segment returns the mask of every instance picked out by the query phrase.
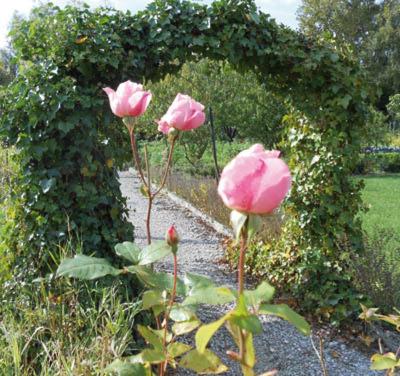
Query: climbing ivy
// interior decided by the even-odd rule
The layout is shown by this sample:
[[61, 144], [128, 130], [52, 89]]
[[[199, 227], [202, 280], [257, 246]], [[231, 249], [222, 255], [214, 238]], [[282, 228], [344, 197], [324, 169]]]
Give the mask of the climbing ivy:
[[[3, 113], [0, 124], [2, 134], [22, 152], [18, 195], [24, 199], [14, 216], [13, 239], [18, 239], [19, 251], [25, 254], [35, 254], [37, 250], [65, 238], [70, 226], [81, 234], [86, 251], [107, 254], [118, 238], [128, 240], [132, 237], [132, 229], [124, 218], [126, 212], [125, 203], [119, 192], [115, 168], [119, 161], [118, 140], [122, 139], [124, 131], [120, 124], [114, 123], [102, 87], [116, 87], [118, 83], [130, 79], [134, 81], [156, 80], [179, 69], [185, 61], [203, 58], [228, 61], [238, 71], [253, 70], [261, 82], [290, 101], [294, 109], [286, 118], [287, 142], [282, 147], [290, 151], [294, 183], [287, 211], [290, 215], [284, 229], [282, 241], [286, 251], [276, 254], [283, 280], [295, 281], [297, 287], [313, 278], [313, 284], [305, 284], [315, 290], [334, 272], [335, 278], [329, 285], [328, 294], [335, 295], [351, 277], [350, 254], [361, 249], [359, 224], [355, 219], [360, 206], [360, 186], [352, 182], [350, 175], [356, 163], [365, 119], [367, 94], [358, 65], [343, 51], [326, 41], [315, 41], [276, 23], [258, 10], [252, 0], [218, 0], [209, 6], [176, 0], [156, 0], [144, 11], [133, 15], [109, 9], [92, 10], [68, 6], [62, 10], [54, 6], [39, 7], [29, 21], [22, 21], [12, 33], [12, 44], [19, 62], [19, 74], [0, 103]], [[285, 271], [285, 256], [294, 255], [291, 267]]]

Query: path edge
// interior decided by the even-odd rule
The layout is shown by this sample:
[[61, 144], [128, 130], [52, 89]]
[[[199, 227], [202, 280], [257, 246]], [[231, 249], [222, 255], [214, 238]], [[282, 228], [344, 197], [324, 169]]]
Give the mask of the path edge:
[[[161, 192], [168, 196], [175, 203], [191, 212], [194, 215], [198, 217], [217, 232], [225, 236], [232, 237], [234, 233], [229, 228], [222, 224], [200, 210], [186, 200], [180, 197], [176, 194], [172, 192], [165, 188], [163, 188]], [[137, 175], [135, 169], [129, 167], [128, 172], [133, 175]], [[152, 183], [152, 187], [157, 188], [157, 186]]]

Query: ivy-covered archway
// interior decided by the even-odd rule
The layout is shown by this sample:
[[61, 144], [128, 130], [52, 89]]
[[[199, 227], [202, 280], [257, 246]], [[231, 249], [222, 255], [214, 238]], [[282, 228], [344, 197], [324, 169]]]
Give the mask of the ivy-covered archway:
[[119, 192], [117, 176], [112, 160], [118, 160], [118, 143], [124, 127], [115, 124], [102, 88], [106, 86], [116, 87], [118, 83], [129, 79], [140, 82], [146, 79], [156, 79], [176, 70], [187, 60], [203, 57], [227, 60], [239, 70], [254, 70], [262, 82], [291, 100], [294, 111], [286, 117], [287, 147], [290, 151], [294, 184], [287, 209], [291, 218], [285, 226], [279, 252], [273, 254], [274, 260], [271, 265], [288, 270], [278, 282], [287, 281], [295, 286], [310, 284], [327, 287], [324, 295], [333, 297], [350, 277], [346, 271], [349, 259], [348, 246], [360, 247], [360, 227], [355, 218], [360, 205], [359, 187], [352, 182], [351, 173], [358, 157], [360, 135], [365, 119], [365, 92], [357, 63], [330, 45], [306, 39], [303, 35], [278, 25], [265, 14], [258, 11], [252, 0], [219, 0], [208, 6], [177, 0], [157, 0], [144, 11], [133, 15], [108, 9], [91, 10], [68, 7], [62, 10], [56, 7], [39, 8], [32, 20], [22, 22], [11, 37], [19, 62], [19, 74], [2, 102], [1, 134], [18, 147], [22, 174], [19, 178], [14, 212], [9, 213], [10, 229], [3, 244], [17, 254], [28, 257], [67, 239], [69, 233], [78, 233], [86, 251], [106, 256], [116, 241], [132, 239], [133, 231], [126, 218], [126, 205]]

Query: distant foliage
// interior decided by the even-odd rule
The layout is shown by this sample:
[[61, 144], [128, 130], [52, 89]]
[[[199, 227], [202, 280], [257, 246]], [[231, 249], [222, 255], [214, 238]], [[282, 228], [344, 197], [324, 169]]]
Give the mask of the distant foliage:
[[[227, 62], [219, 62], [208, 59], [204, 59], [198, 62], [188, 62], [184, 64], [179, 72], [173, 75], [169, 74], [161, 81], [154, 83], [149, 82], [147, 86], [154, 93], [154, 100], [149, 110], [139, 121], [139, 130], [145, 130], [147, 137], [156, 137], [158, 133], [153, 121], [158, 118], [165, 112], [167, 104], [173, 100], [177, 92], [187, 94], [204, 104], [208, 115], [210, 106], [212, 108], [217, 137], [221, 140], [232, 141], [236, 138], [248, 138], [262, 143], [270, 147], [277, 144], [283, 133], [282, 118], [285, 113], [283, 99], [268, 91], [267, 86], [261, 83], [256, 73], [249, 71], [239, 73]], [[209, 140], [209, 130], [201, 138]]]

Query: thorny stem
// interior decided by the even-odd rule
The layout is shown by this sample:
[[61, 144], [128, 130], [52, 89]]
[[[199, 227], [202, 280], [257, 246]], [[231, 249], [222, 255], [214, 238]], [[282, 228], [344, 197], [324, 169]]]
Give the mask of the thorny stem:
[[151, 184], [150, 167], [148, 157], [147, 149], [147, 145], [145, 145], [144, 148], [145, 160], [147, 179], [148, 184], [147, 187], [148, 206], [147, 210], [146, 225], [147, 243], [151, 245], [151, 215], [152, 203], [155, 195], [152, 195], [151, 190]]
[[[164, 324], [163, 346], [164, 351], [166, 352], [166, 341], [168, 329], [168, 321], [175, 299], [176, 295], [177, 277], [178, 266], [177, 261], [177, 257], [176, 253], [177, 252], [173, 253], [174, 266], [173, 275], [173, 287], [168, 308], [165, 313], [163, 326]], [[160, 376], [163, 376], [167, 366], [167, 361], [165, 361], [161, 368], [160, 372]]]
[[129, 130], [131, 146], [133, 158], [135, 162], [136, 168], [144, 185], [144, 186], [148, 188], [149, 184], [145, 180], [141, 165], [137, 147], [133, 128], [130, 128]]
[[[247, 248], [247, 239], [248, 235], [247, 232], [247, 228], [244, 228], [241, 233], [241, 238], [240, 253], [238, 269], [238, 294], [239, 298], [243, 293], [244, 287], [244, 275], [245, 255]], [[246, 347], [245, 343], [246, 335], [245, 331], [240, 328], [239, 329], [240, 334], [239, 339], [239, 356], [242, 364], [244, 364], [246, 352]]]
[[165, 184], [168, 176], [169, 170], [171, 166], [172, 162], [172, 158], [175, 144], [176, 141], [178, 136], [176, 136], [172, 139], [170, 148], [167, 162], [163, 177], [160, 185], [157, 191], [153, 194], [153, 198], [161, 191]]

